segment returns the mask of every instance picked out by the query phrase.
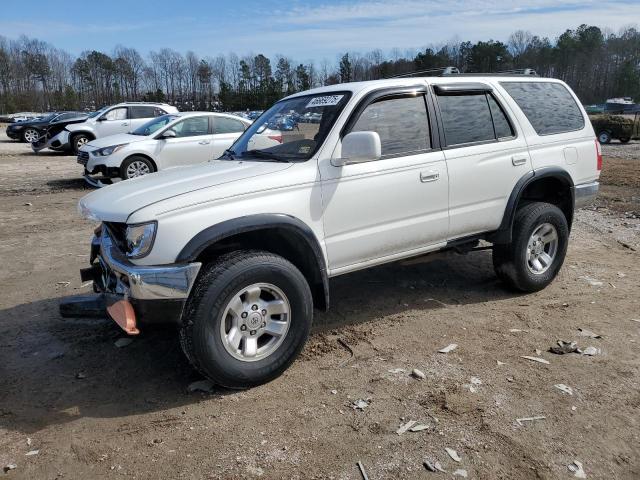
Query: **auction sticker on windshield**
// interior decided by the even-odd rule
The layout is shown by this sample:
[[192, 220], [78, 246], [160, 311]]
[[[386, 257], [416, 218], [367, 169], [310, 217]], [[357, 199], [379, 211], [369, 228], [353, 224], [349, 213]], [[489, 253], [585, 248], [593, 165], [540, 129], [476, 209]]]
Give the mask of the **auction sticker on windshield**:
[[337, 105], [343, 97], [345, 95], [326, 95], [328, 96], [315, 97], [307, 104], [306, 108], [320, 107]]

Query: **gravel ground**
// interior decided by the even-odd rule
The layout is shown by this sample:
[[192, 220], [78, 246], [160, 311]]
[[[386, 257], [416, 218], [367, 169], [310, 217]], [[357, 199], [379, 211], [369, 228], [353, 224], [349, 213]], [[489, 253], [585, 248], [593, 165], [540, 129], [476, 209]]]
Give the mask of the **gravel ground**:
[[[459, 468], [475, 479], [574, 479], [567, 465], [581, 461], [589, 479], [640, 479], [640, 298], [639, 225], [627, 213], [639, 198], [637, 142], [635, 155], [624, 159], [606, 152], [602, 194], [592, 208], [578, 212], [565, 265], [554, 283], [537, 294], [517, 295], [505, 291], [493, 275], [489, 251], [410, 265], [398, 263], [332, 279], [332, 311], [315, 315], [315, 331], [301, 357], [280, 379], [248, 391], [187, 392], [189, 384], [200, 379], [184, 359], [173, 330], [148, 331], [124, 348], [114, 346], [122, 332], [109, 320], [64, 320], [58, 315], [57, 302], [65, 296], [89, 291], [78, 279], [78, 269], [86, 265], [91, 227], [75, 214], [77, 200], [86, 193], [75, 158], [57, 154], [33, 155], [26, 146], [0, 138], [0, 283], [4, 288], [0, 304], [0, 466], [9, 478], [178, 478], [361, 479], [356, 462], [361, 461], [370, 479], [449, 477]], [[554, 355], [547, 351], [559, 338], [600, 349], [598, 356]], [[401, 425], [414, 420], [428, 428], [417, 432], [395, 433]], [[426, 472], [423, 460], [439, 461], [449, 475]], [[580, 335], [579, 327], [601, 335], [599, 339]], [[453, 342], [459, 346], [446, 355], [437, 351]], [[359, 398], [369, 404], [362, 411], [351, 408]], [[455, 449], [462, 459], [456, 463], [444, 449]], [[424, 380], [409, 376], [414, 367], [425, 373]], [[543, 357], [549, 364], [536, 363], [521, 356]], [[562, 384], [571, 387], [571, 395], [554, 386]]]

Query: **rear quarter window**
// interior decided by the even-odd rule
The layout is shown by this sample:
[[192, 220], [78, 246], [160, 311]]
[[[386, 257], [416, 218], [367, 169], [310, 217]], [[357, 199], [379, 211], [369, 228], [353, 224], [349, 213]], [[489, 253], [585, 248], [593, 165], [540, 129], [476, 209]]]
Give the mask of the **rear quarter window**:
[[580, 130], [585, 126], [584, 118], [581, 111], [570, 92], [562, 84], [547, 82], [501, 82], [501, 85], [514, 100], [523, 112], [538, 135], [546, 135], [557, 134]]

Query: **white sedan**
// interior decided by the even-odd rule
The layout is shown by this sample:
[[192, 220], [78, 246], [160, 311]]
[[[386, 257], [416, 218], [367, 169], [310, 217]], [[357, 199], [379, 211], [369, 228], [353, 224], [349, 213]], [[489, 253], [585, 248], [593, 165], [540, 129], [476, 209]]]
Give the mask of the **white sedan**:
[[[252, 122], [243, 118], [232, 115], [207, 112], [183, 112], [157, 117], [130, 133], [114, 135], [93, 140], [79, 149], [78, 162], [85, 167], [85, 179], [93, 186], [103, 186], [115, 179], [130, 179], [168, 168], [202, 163], [220, 157], [227, 150]], [[263, 135], [265, 143], [282, 143], [280, 132], [268, 130]]]

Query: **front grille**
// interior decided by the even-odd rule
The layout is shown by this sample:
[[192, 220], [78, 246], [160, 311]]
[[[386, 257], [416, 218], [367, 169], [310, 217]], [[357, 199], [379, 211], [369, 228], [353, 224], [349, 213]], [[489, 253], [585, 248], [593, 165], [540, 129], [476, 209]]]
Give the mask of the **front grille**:
[[89, 153], [84, 151], [80, 151], [78, 154], [77, 158], [77, 162], [82, 165], [85, 166], [87, 165], [89, 158]]

